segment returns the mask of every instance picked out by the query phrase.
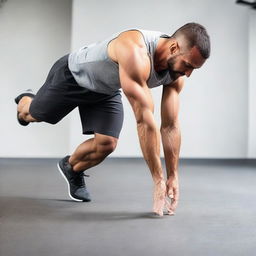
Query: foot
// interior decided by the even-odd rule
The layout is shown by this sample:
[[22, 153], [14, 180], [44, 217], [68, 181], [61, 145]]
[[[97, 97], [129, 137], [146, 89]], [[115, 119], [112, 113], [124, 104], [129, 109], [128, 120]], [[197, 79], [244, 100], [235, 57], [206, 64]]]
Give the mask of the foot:
[[76, 201], [83, 202], [87, 202], [91, 201], [91, 198], [89, 193], [87, 190], [84, 180], [84, 176], [85, 176], [83, 172], [74, 172], [71, 165], [70, 165], [68, 161], [70, 156], [67, 156], [62, 159], [59, 162], [57, 166], [61, 174], [66, 181], [68, 185], [68, 191], [70, 198]]
[[[35, 96], [35, 94], [31, 91], [33, 90], [29, 89], [25, 91], [16, 97], [15, 100], [16, 104], [18, 105], [21, 99], [26, 96], [32, 98], [36, 97]], [[20, 125], [21, 124], [22, 126], [26, 126], [30, 123], [20, 118], [19, 115], [20, 114], [17, 110], [17, 119]]]

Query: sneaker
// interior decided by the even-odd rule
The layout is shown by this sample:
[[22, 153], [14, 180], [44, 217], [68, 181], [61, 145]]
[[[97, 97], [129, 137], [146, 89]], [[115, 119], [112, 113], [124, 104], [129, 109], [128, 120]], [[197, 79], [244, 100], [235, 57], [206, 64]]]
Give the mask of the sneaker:
[[[25, 91], [19, 95], [14, 99], [16, 104], [18, 104], [22, 97], [27, 96], [33, 98], [35, 97], [35, 95], [31, 89], [29, 89]], [[28, 122], [27, 122], [21, 119], [19, 119], [19, 113], [17, 110], [17, 119], [20, 125], [21, 124], [22, 126], [26, 126], [30, 123]]]
[[87, 190], [84, 180], [84, 176], [85, 176], [89, 177], [82, 172], [74, 172], [71, 165], [70, 165], [68, 161], [70, 156], [67, 156], [62, 159], [61, 159], [57, 165], [60, 172], [63, 177], [66, 181], [68, 185], [68, 191], [70, 198], [76, 201], [81, 202], [87, 202], [91, 201], [91, 198], [89, 193]]

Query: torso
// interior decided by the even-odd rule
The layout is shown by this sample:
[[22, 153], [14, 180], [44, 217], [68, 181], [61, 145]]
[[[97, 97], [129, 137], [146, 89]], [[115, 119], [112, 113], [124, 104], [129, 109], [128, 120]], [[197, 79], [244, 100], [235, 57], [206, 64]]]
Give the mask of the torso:
[[[167, 84], [171, 82], [171, 79], [168, 72], [160, 73], [156, 72], [154, 66], [154, 55], [158, 41], [163, 33], [159, 32], [142, 30], [134, 30], [125, 31], [115, 35], [111, 38], [86, 47], [81, 48], [80, 50], [72, 54], [69, 60], [69, 66], [72, 73], [78, 84], [93, 91], [101, 93], [111, 94], [115, 91], [121, 88], [118, 69], [118, 59], [115, 52], [118, 51], [117, 43], [121, 34], [127, 36], [127, 40], [132, 40], [136, 38], [138, 46], [142, 48], [145, 53], [145, 57], [149, 63], [147, 71], [148, 77], [147, 83], [149, 88], [152, 88], [163, 84]], [[104, 55], [104, 46], [106, 52]]]

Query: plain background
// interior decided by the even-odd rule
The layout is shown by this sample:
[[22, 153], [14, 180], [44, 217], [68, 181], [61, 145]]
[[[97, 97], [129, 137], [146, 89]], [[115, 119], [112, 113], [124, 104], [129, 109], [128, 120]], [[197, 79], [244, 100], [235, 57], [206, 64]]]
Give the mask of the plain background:
[[[0, 128], [1, 140], [0, 157], [60, 157], [73, 151], [78, 144], [89, 137], [81, 135], [81, 128], [77, 110], [55, 126], [47, 124], [32, 124], [27, 127], [22, 127], [17, 124], [16, 117], [16, 107], [13, 98], [24, 89], [31, 88], [37, 91], [43, 83], [52, 64], [61, 56], [82, 46], [105, 38], [116, 32], [129, 28], [139, 28], [162, 31], [171, 34], [179, 27], [188, 22], [194, 21], [202, 24], [206, 27], [211, 37], [212, 49], [212, 55], [205, 65], [199, 70], [195, 71], [187, 81], [181, 96], [180, 120], [182, 129], [182, 137], [181, 158], [256, 158], [256, 104], [254, 99], [256, 95], [256, 80], [253, 72], [256, 68], [255, 54], [256, 42], [256, 11], [240, 5], [235, 4], [235, 0], [168, 0], [153, 1], [149, 0], [135, 1], [111, 0], [107, 1], [93, 0], [50, 0], [8, 0], [0, 9], [0, 74], [1, 92], [0, 96], [1, 124]], [[125, 120], [118, 147], [112, 156], [119, 157], [137, 157], [141, 155], [137, 137], [135, 121], [129, 105], [123, 96], [125, 108]], [[155, 114], [157, 122], [160, 126], [159, 109], [161, 94], [161, 88], [151, 90], [155, 100]]]

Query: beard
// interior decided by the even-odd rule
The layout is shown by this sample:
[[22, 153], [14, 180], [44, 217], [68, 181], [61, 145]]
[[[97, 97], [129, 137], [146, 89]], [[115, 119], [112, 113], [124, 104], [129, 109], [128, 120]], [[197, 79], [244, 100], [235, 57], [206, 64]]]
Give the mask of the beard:
[[177, 79], [181, 76], [183, 76], [186, 74], [182, 72], [174, 69], [174, 66], [176, 62], [176, 60], [175, 60], [177, 56], [173, 56], [175, 57], [170, 57], [167, 62], [168, 66], [168, 70], [171, 78], [172, 78], [173, 81]]

